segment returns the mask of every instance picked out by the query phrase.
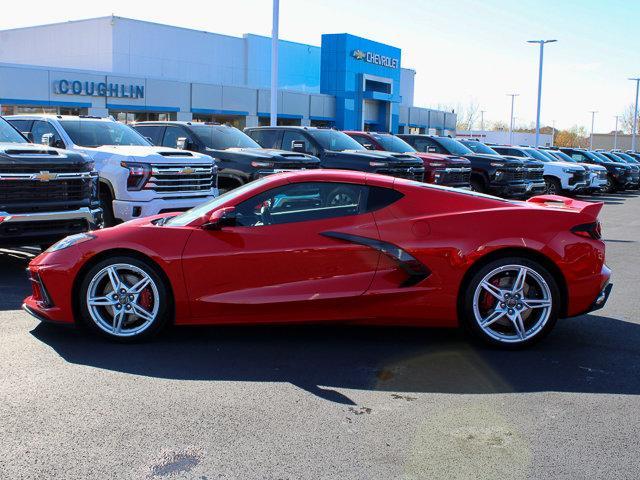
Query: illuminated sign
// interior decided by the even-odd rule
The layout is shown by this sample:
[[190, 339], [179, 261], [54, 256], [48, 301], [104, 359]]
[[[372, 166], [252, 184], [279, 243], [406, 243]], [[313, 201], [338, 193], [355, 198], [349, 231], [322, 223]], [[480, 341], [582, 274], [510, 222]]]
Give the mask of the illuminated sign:
[[352, 53], [352, 57], [358, 60], [364, 61], [372, 64], [394, 69], [397, 69], [399, 65], [399, 60], [391, 57], [371, 52], [367, 52], [360, 50], [354, 50]]
[[127, 84], [87, 81], [61, 79], [53, 82], [54, 94], [107, 97], [126, 98], [140, 99], [144, 98], [144, 85]]

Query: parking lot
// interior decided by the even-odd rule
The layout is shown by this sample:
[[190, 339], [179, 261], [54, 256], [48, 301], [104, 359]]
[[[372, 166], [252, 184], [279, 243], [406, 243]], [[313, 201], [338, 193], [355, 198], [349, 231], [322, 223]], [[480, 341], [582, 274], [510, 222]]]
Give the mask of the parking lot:
[[593, 314], [560, 322], [551, 336], [536, 347], [520, 352], [495, 351], [472, 345], [457, 331], [334, 327], [266, 327], [175, 329], [148, 343], [130, 346], [109, 343], [80, 331], [41, 324], [19, 309], [30, 288], [23, 270], [36, 249], [0, 253], [0, 478], [103, 478], [276, 479], [331, 478], [340, 479], [505, 478], [516, 479], [637, 478], [640, 462], [637, 452], [640, 399], [640, 312], [637, 287], [640, 282], [640, 192], [595, 196], [606, 204], [601, 216], [615, 286], [607, 307]]

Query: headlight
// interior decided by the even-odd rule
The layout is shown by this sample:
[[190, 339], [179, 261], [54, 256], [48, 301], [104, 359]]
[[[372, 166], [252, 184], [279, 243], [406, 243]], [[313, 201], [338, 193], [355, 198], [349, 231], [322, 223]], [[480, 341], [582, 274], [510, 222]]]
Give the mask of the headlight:
[[270, 168], [274, 167], [274, 163], [270, 162], [260, 161], [253, 161], [252, 160], [251, 165], [253, 168]]
[[504, 167], [505, 165], [504, 163], [496, 162], [491, 162], [490, 165], [494, 167]]
[[578, 170], [577, 170], [569, 168], [563, 168], [563, 172], [568, 173], [577, 173], [580, 171]]
[[91, 240], [95, 238], [95, 236], [90, 234], [85, 233], [81, 233], [68, 236], [61, 240], [57, 242], [46, 250], [48, 252], [54, 252], [65, 249], [74, 245], [87, 241]]
[[389, 163], [383, 162], [372, 161], [368, 164], [372, 167], [387, 167]]
[[121, 167], [128, 169], [127, 190], [132, 191], [140, 191], [147, 182], [151, 174], [151, 168], [149, 164], [121, 161]]

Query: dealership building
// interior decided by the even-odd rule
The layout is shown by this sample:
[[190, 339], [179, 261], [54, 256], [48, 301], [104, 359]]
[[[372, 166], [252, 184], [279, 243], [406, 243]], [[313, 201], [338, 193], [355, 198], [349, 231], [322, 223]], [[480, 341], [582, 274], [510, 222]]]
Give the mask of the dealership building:
[[[271, 38], [252, 34], [236, 37], [111, 16], [106, 17], [0, 31], [0, 106], [3, 115], [31, 112], [112, 116], [122, 121], [159, 120], [194, 120], [230, 123], [240, 127], [268, 124], [270, 113], [270, 84]], [[366, 129], [380, 131], [454, 134], [456, 121], [455, 113], [413, 106], [415, 70], [402, 67], [402, 53], [399, 48], [348, 34], [324, 34], [319, 46], [279, 40], [278, 123], [286, 125], [334, 126], [340, 129]]]

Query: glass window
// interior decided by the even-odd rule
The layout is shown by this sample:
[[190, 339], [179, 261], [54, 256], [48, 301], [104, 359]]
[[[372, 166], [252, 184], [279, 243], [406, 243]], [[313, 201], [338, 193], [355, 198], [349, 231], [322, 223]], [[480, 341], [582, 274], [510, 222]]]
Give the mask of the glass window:
[[161, 125], [138, 125], [133, 128], [146, 138], [151, 141], [152, 144], [156, 145], [160, 145], [165, 126]]
[[500, 154], [493, 149], [481, 142], [477, 141], [471, 141], [461, 141], [465, 146], [475, 153], [481, 154], [498, 155]]
[[247, 132], [250, 137], [259, 144], [262, 148], [277, 148], [278, 131], [273, 129], [257, 129], [255, 130], [251, 130]]
[[35, 120], [32, 127], [33, 142], [36, 144], [45, 144], [43, 141], [43, 136], [48, 134], [52, 134], [54, 143], [52, 146], [59, 148], [65, 148], [64, 143], [58, 133], [49, 122], [39, 120]]
[[438, 137], [436, 140], [437, 143], [447, 151], [445, 152], [441, 152], [457, 155], [466, 155], [474, 153], [468, 148], [458, 141], [454, 139], [446, 137]]
[[413, 147], [403, 140], [393, 135], [372, 134], [372, 136], [377, 142], [381, 144], [385, 151], [400, 153], [414, 152], [416, 151]]
[[87, 147], [98, 147], [104, 145], [133, 145], [146, 146], [151, 145], [138, 132], [126, 125], [112, 121], [84, 119], [78, 120], [59, 120], [60, 124], [75, 145]]
[[236, 206], [236, 212], [237, 224], [243, 226], [261, 226], [319, 220], [344, 216], [356, 215], [365, 212], [367, 203], [366, 198], [368, 190], [366, 186], [353, 184], [325, 182], [307, 182], [286, 185], [263, 192], [243, 202]]
[[178, 138], [189, 138], [190, 136], [186, 130], [180, 127], [174, 126], [167, 126], [163, 137], [162, 146], [174, 148], [177, 148], [177, 142]]
[[230, 126], [197, 124], [192, 124], [189, 128], [204, 144], [208, 148], [219, 150], [225, 150], [231, 148], [260, 148], [259, 144], [255, 142], [252, 138], [236, 128]]
[[7, 120], [14, 128], [21, 132], [30, 132], [31, 128], [32, 120], [19, 120], [9, 119], [11, 120]]
[[539, 151], [535, 149], [527, 149], [523, 150], [526, 155], [537, 160], [545, 162], [549, 161], [549, 160], [544, 154]]
[[366, 150], [365, 148], [353, 139], [344, 133], [336, 130], [328, 129], [309, 129], [306, 133], [317, 141], [323, 149], [333, 151], [356, 150]]
[[26, 139], [11, 125], [4, 119], [0, 119], [0, 142], [15, 143], [28, 143]]
[[288, 130], [283, 132], [282, 147], [283, 150], [292, 150], [292, 143], [295, 141], [299, 141], [304, 143], [305, 148], [305, 152], [315, 155], [317, 154], [314, 147], [306, 137], [301, 133], [297, 131], [292, 131]]
[[428, 152], [430, 147], [435, 149], [435, 153], [446, 154], [448, 153], [444, 148], [430, 138], [423, 137], [415, 138], [413, 144], [416, 150], [420, 152]]

